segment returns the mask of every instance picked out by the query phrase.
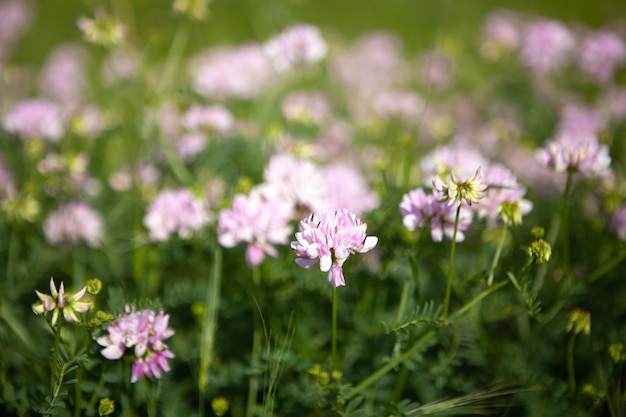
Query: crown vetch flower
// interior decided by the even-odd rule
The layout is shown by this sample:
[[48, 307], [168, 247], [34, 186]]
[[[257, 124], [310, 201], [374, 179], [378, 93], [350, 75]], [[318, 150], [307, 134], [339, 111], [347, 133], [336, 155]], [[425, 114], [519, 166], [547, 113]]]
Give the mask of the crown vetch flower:
[[596, 135], [586, 134], [577, 134], [563, 133], [547, 143], [542, 149], [537, 152], [537, 157], [542, 164], [551, 169], [557, 172], [579, 172], [586, 176], [601, 176], [607, 174], [609, 171], [611, 160], [608, 147], [599, 143]]
[[[430, 227], [433, 241], [438, 242], [442, 241], [444, 235], [452, 240], [454, 233], [454, 227], [456, 215], [456, 208], [441, 200], [442, 193], [434, 190], [432, 194], [426, 194], [422, 188], [417, 188], [404, 195], [400, 207], [400, 211], [403, 216], [403, 223], [409, 231], [413, 231], [418, 228]], [[464, 232], [472, 222], [473, 213], [467, 206], [461, 206], [459, 214], [459, 219], [456, 239], [457, 243], [463, 241], [465, 237]]]
[[328, 48], [318, 28], [312, 25], [304, 24], [296, 24], [286, 29], [281, 33], [269, 40], [264, 47], [266, 53], [278, 71], [283, 71], [300, 64], [313, 64], [323, 59], [326, 55]]
[[233, 247], [242, 242], [249, 243], [246, 253], [246, 261], [249, 266], [259, 265], [263, 260], [265, 254], [275, 257], [279, 254], [272, 244], [286, 244], [293, 228], [288, 224], [292, 217], [293, 205], [277, 193], [275, 189], [273, 193], [271, 187], [256, 187], [247, 195], [239, 194], [235, 196], [232, 208], [223, 210], [219, 214], [217, 231], [219, 243], [225, 247]]
[[71, 245], [75, 245], [82, 241], [86, 243], [91, 247], [99, 247], [104, 229], [104, 222], [100, 214], [88, 205], [81, 202], [71, 202], [63, 205], [56, 211], [50, 214], [46, 219], [43, 226], [46, 239], [49, 243], [54, 244], [63, 243]]
[[69, 323], [74, 323], [80, 321], [76, 313], [86, 313], [93, 305], [89, 302], [84, 302], [80, 301], [85, 295], [87, 290], [86, 286], [81, 289], [77, 292], [73, 294], [65, 292], [64, 285], [62, 281], [58, 290], [52, 277], [50, 280], [50, 295], [35, 291], [40, 301], [41, 302], [33, 304], [32, 308], [34, 313], [40, 315], [44, 315], [48, 312], [52, 312], [51, 325], [54, 326], [58, 320], [59, 314], [62, 314], [65, 320]]
[[450, 181], [446, 184], [437, 176], [433, 181], [433, 186], [435, 190], [443, 193], [442, 197], [442, 201], [447, 201], [448, 205], [455, 205], [459, 206], [464, 202], [470, 206], [484, 197], [487, 185], [484, 181], [483, 169], [479, 167], [472, 177], [464, 181], [458, 180], [453, 169], [450, 173]]
[[300, 221], [300, 230], [295, 236], [297, 240], [291, 242], [291, 247], [296, 253], [296, 263], [301, 267], [307, 269], [311, 268], [319, 262], [320, 268], [323, 272], [329, 272], [328, 277], [329, 283], [335, 288], [339, 286], [345, 286], [345, 280], [343, 275], [342, 266], [349, 256], [355, 252], [364, 253], [375, 247], [378, 241], [378, 237], [366, 235], [367, 224], [361, 222], [357, 216], [346, 209], [329, 211], [319, 216], [312, 214]]
[[111, 360], [121, 359], [127, 348], [132, 348], [136, 358], [133, 364], [131, 374], [131, 383], [137, 382], [144, 375], [150, 378], [155, 378], [159, 379], [162, 375], [162, 371], [166, 372], [170, 370], [167, 360], [175, 357], [164, 341], [172, 336], [175, 332], [169, 326], [169, 316], [162, 311], [158, 313], [151, 309], [136, 311], [134, 307], [127, 304], [125, 314], [107, 326], [107, 334], [98, 338], [96, 342], [105, 348], [100, 352], [104, 357]]

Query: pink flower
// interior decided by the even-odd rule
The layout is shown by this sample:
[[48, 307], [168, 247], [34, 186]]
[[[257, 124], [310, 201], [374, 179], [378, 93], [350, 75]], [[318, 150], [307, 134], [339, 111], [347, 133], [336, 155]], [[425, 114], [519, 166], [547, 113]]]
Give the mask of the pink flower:
[[286, 29], [281, 33], [269, 40], [264, 47], [266, 53], [278, 71], [283, 71], [288, 69], [297, 65], [310, 64], [316, 63], [322, 60], [326, 55], [328, 48], [318, 28], [312, 25], [304, 24], [296, 24]]
[[209, 129], [221, 134], [226, 134], [232, 131], [235, 122], [233, 117], [228, 109], [221, 105], [202, 106], [194, 105], [183, 115], [182, 123], [185, 128], [192, 131], [203, 129]]
[[45, 99], [28, 99], [20, 102], [10, 110], [3, 118], [3, 126], [6, 131], [17, 134], [22, 140], [41, 139], [53, 141], [57, 141], [65, 134], [65, 121], [60, 108], [52, 102]]
[[626, 61], [626, 46], [623, 40], [614, 33], [607, 31], [600, 31], [590, 34], [585, 37], [580, 48], [580, 53], [578, 57], [578, 65], [582, 71], [592, 77], [592, 79], [599, 83], [604, 83], [612, 79], [618, 66]]
[[331, 107], [327, 99], [320, 93], [293, 92], [284, 99], [281, 106], [283, 116], [289, 121], [293, 121], [298, 122], [317, 125], [321, 125], [326, 121], [330, 119], [331, 113]]
[[546, 74], [563, 68], [568, 61], [570, 53], [575, 45], [575, 41], [573, 36], [567, 28], [561, 23], [555, 20], [539, 20], [528, 25], [525, 31], [522, 47], [520, 53], [520, 57], [523, 64], [536, 74]]
[[326, 200], [328, 207], [333, 209], [346, 208], [357, 215], [361, 215], [366, 212], [375, 209], [379, 206], [380, 202], [378, 195], [371, 190], [366, 180], [360, 171], [354, 167], [342, 164], [334, 164], [322, 168], [322, 175], [325, 181], [327, 190]]
[[[430, 227], [432, 240], [436, 242], [441, 242], [444, 235], [451, 239], [454, 234], [454, 227], [456, 215], [456, 207], [448, 204], [442, 200], [442, 193], [437, 191], [427, 195], [422, 188], [417, 188], [404, 195], [400, 207], [400, 211], [403, 217], [403, 224], [410, 232], [420, 228]], [[469, 226], [472, 220], [472, 211], [466, 206], [460, 206], [459, 219], [456, 238], [457, 243], [463, 241], [465, 237], [464, 232]]]
[[65, 109], [75, 110], [79, 104], [83, 101], [85, 83], [86, 63], [86, 52], [83, 47], [77, 44], [65, 44], [56, 48], [47, 59], [40, 78], [40, 90], [48, 97], [63, 105]]
[[615, 234], [617, 238], [623, 241], [626, 241], [626, 205], [622, 205], [612, 214], [608, 224], [609, 230]]
[[345, 208], [327, 212], [318, 217], [314, 213], [300, 221], [300, 229], [295, 236], [297, 240], [291, 242], [291, 247], [296, 253], [296, 263], [301, 267], [307, 269], [311, 268], [319, 262], [320, 270], [328, 273], [328, 281], [334, 288], [345, 285], [342, 266], [349, 256], [355, 252], [364, 253], [375, 247], [378, 241], [378, 237], [366, 235], [367, 225], [361, 222], [357, 216]]
[[29, 26], [31, 21], [32, 9], [29, 1], [23, 0], [9, 0], [0, 2], [0, 61], [8, 57], [15, 43], [23, 33], [25, 33]]
[[98, 247], [100, 244], [104, 227], [104, 223], [99, 213], [86, 204], [81, 202], [73, 202], [62, 205], [56, 212], [51, 213], [44, 222], [43, 228], [46, 239], [50, 244], [64, 244], [75, 245], [82, 241], [92, 247]]
[[586, 176], [601, 176], [605, 175], [609, 172], [611, 160], [608, 147], [599, 143], [596, 135], [575, 135], [564, 133], [547, 142], [543, 148], [537, 152], [537, 157], [542, 164], [557, 172], [579, 172]]
[[286, 244], [292, 229], [289, 223], [292, 217], [292, 205], [279, 195], [271, 195], [268, 190], [252, 189], [248, 196], [240, 194], [236, 195], [231, 209], [222, 210], [219, 215], [217, 233], [219, 242], [222, 246], [230, 248], [242, 242], [248, 243], [246, 254], [246, 261], [249, 266], [259, 265], [263, 261], [265, 254], [275, 257], [279, 254], [273, 245], [278, 244]]
[[133, 350], [136, 359], [133, 364], [131, 374], [131, 383], [135, 383], [144, 376], [160, 379], [163, 371], [168, 372], [170, 368], [167, 359], [176, 357], [169, 349], [165, 342], [175, 333], [169, 326], [169, 316], [162, 311], [157, 314], [154, 310], [146, 309], [137, 312], [133, 306], [127, 305], [125, 314], [121, 316], [114, 322], [107, 326], [107, 334], [97, 338], [97, 343], [104, 347], [101, 352], [104, 357], [111, 360], [121, 359], [127, 348]]
[[486, 218], [489, 225], [495, 225], [497, 221], [501, 218], [501, 209], [503, 204], [517, 204], [519, 209], [519, 214], [523, 215], [527, 214], [531, 211], [533, 206], [531, 202], [523, 198], [526, 193], [526, 188], [518, 184], [517, 179], [513, 173], [507, 168], [499, 164], [492, 164], [485, 170], [484, 181], [488, 186], [485, 196], [475, 208], [479, 218]]
[[229, 98], [248, 99], [256, 97], [268, 84], [271, 79], [272, 72], [270, 64], [260, 45], [256, 44], [250, 44], [236, 47], [213, 49], [205, 53], [196, 59], [196, 64], [192, 70], [193, 84], [194, 89], [201, 95], [212, 98], [225, 99]]
[[483, 29], [482, 39], [483, 45], [482, 51], [489, 57], [496, 57], [501, 51], [514, 51], [518, 49], [521, 43], [522, 37], [519, 18], [515, 13], [510, 11], [500, 10], [489, 15]]
[[156, 241], [167, 241], [172, 235], [177, 234], [181, 239], [186, 239], [190, 238], [193, 232], [199, 230], [209, 223], [211, 219], [208, 210], [203, 201], [197, 198], [188, 189], [179, 189], [177, 190], [164, 190], [156, 196], [150, 205], [143, 221], [144, 225], [148, 228], [151, 240]]

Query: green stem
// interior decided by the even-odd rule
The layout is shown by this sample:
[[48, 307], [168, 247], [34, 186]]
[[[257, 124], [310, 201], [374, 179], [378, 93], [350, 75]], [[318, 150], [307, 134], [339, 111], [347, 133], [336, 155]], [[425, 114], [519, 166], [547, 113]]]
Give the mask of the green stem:
[[50, 389], [51, 393], [54, 391], [56, 383], [56, 375], [59, 369], [58, 364], [58, 359], [60, 347], [60, 340], [62, 321], [61, 313], [59, 313], [56, 324], [53, 328], [55, 335], [53, 350], [50, 360], [51, 377], [50, 382]]
[[[107, 374], [106, 369], [103, 369], [100, 375], [98, 382], [94, 391], [87, 406], [87, 410], [91, 410], [95, 409], [97, 403], [99, 398], [99, 395], [103, 388], [105, 383], [105, 377]], [[107, 363], [105, 361], [105, 367]]]
[[182, 19], [178, 23], [171, 46], [166, 59], [166, 65], [161, 79], [157, 88], [157, 93], [162, 93], [169, 85], [183, 56], [189, 35], [189, 27], [186, 19]]
[[567, 356], [568, 378], [569, 387], [571, 395], [575, 394], [576, 386], [574, 370], [574, 351], [575, 333], [572, 333], [568, 344]]
[[625, 250], [602, 265], [586, 278], [586, 282], [590, 284], [594, 282], [603, 276], [614, 268], [626, 258], [626, 250]]
[[156, 407], [154, 397], [152, 393], [152, 389], [151, 384], [149, 379], [145, 378], [144, 380], [145, 386], [147, 406], [147, 409], [148, 417], [156, 417]]
[[561, 213], [561, 240], [563, 257], [563, 261], [565, 268], [566, 278], [570, 278], [571, 274], [570, 254], [569, 243], [569, 197], [573, 183], [573, 174], [568, 171], [565, 189], [562, 202]]
[[447, 317], [449, 309], [451, 291], [452, 277], [454, 263], [454, 259], [456, 243], [456, 239], [458, 228], [460, 213], [461, 206], [459, 204], [456, 211], [455, 220], [450, 255], [447, 277], [445, 294], [443, 310], [442, 316], [443, 318]]
[[82, 393], [80, 384], [83, 370], [82, 365], [76, 369], [75, 376], [75, 384], [74, 382], [75, 394], [74, 417], [80, 417], [81, 413]]
[[[379, 369], [350, 391], [350, 396], [353, 397], [374, 383], [385, 374], [399, 365], [409, 358], [423, 347], [438, 333], [438, 329], [433, 329], [421, 336], [408, 351], [392, 360]], [[502, 281], [485, 290], [450, 316], [449, 321], [455, 320], [464, 314], [489, 294], [506, 285], [509, 281]]]
[[332, 303], [332, 337], [331, 335], [332, 343], [332, 371], [334, 372], [338, 370], [337, 342], [336, 337], [337, 339], [337, 287], [333, 288]]
[[260, 381], [257, 373], [260, 361], [261, 347], [261, 330], [259, 324], [259, 320], [258, 317], [255, 321], [255, 327], [253, 333], [253, 341], [251, 361], [252, 374], [250, 378], [246, 410], [245, 417], [253, 417], [256, 404]]
[[205, 313], [202, 324], [201, 342], [200, 365], [198, 385], [199, 391], [199, 417], [203, 417], [205, 412], [206, 390], [208, 385], [209, 375], [209, 369], [213, 359], [213, 350], [217, 325], [217, 321], [220, 304], [220, 291], [222, 272], [222, 249], [215, 243], [213, 264], [205, 301]]
[[496, 266], [498, 265], [502, 250], [506, 239], [506, 235], [508, 230], [508, 225], [505, 223], [501, 231], [501, 235], [497, 249], [492, 262], [488, 276], [487, 285], [490, 286], [493, 284], [494, 275]]

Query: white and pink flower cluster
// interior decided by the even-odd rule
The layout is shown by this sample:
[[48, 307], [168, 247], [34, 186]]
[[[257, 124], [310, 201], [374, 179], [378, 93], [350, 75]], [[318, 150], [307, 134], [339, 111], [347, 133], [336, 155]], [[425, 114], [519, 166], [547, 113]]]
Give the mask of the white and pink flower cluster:
[[[526, 188], [519, 184], [515, 175], [503, 165], [491, 162], [478, 151], [465, 144], [439, 147], [422, 159], [422, 170], [425, 178], [432, 178], [433, 188], [429, 193], [421, 186], [404, 195], [399, 207], [403, 218], [403, 223], [408, 230], [413, 231], [419, 228], [430, 228], [431, 237], [434, 242], [441, 242], [444, 236], [453, 239], [456, 217], [458, 208], [458, 219], [456, 241], [463, 241], [467, 230], [475, 218], [486, 221], [487, 225], [492, 227], [501, 222], [509, 224], [519, 223], [522, 216], [532, 211], [532, 203], [525, 199]], [[440, 177], [450, 176], [450, 181], [443, 181]]]
[[167, 360], [176, 357], [164, 342], [174, 334], [173, 329], [169, 327], [169, 316], [162, 311], [157, 313], [151, 309], [136, 311], [133, 306], [127, 305], [124, 315], [120, 316], [117, 320], [107, 326], [107, 334], [98, 338], [96, 342], [105, 348], [100, 352], [104, 357], [110, 360], [120, 359], [128, 349], [132, 349], [136, 359], [132, 365], [131, 383], [139, 381], [143, 376], [159, 379], [163, 372], [169, 371], [170, 367]]
[[328, 273], [328, 281], [335, 288], [339, 286], [345, 286], [345, 279], [343, 273], [343, 264], [352, 253], [364, 253], [374, 248], [378, 241], [378, 237], [366, 235], [367, 225], [360, 220], [357, 216], [346, 209], [341, 209], [327, 212], [319, 216], [312, 214], [300, 221], [299, 230], [294, 237], [298, 240], [291, 242], [291, 247], [295, 252], [297, 257], [296, 262], [300, 267], [307, 269], [314, 267], [318, 262], [321, 270]]
[[288, 244], [288, 237], [292, 232], [293, 228], [290, 223], [301, 212], [321, 213], [330, 210], [347, 209], [357, 214], [365, 212], [377, 207], [379, 203], [378, 196], [370, 190], [366, 181], [358, 170], [346, 165], [331, 165], [321, 168], [308, 159], [298, 158], [285, 154], [278, 154], [271, 158], [264, 172], [264, 182], [256, 186], [247, 194], [237, 194], [234, 198], [232, 207], [224, 209], [219, 214], [217, 231], [219, 243], [225, 247], [233, 247], [240, 243], [247, 243], [246, 260], [249, 266], [261, 264], [266, 254], [275, 258], [278, 254], [273, 245]]
[[100, 214], [84, 202], [71, 202], [63, 205], [56, 211], [51, 213], [46, 219], [43, 226], [45, 236], [47, 241], [51, 244], [65, 244], [73, 246], [83, 242], [92, 247], [97, 247], [100, 245], [104, 229], [104, 222]]

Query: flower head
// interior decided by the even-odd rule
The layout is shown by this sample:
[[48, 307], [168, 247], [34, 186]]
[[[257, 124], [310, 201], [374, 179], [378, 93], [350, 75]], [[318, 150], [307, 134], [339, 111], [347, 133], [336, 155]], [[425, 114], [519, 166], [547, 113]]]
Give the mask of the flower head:
[[125, 314], [120, 316], [117, 320], [107, 326], [107, 334], [96, 339], [98, 343], [105, 348], [100, 353], [106, 358], [112, 360], [122, 358], [127, 348], [132, 350], [136, 358], [132, 366], [131, 383], [137, 382], [144, 375], [150, 378], [160, 378], [163, 371], [168, 372], [170, 368], [167, 359], [173, 358], [174, 354], [170, 351], [165, 341], [173, 335], [174, 331], [169, 326], [169, 316], [162, 311], [158, 313], [151, 309], [136, 311], [134, 307], [127, 304]]
[[568, 319], [567, 330], [569, 332], [573, 331], [576, 335], [583, 332], [586, 336], [590, 334], [590, 313], [586, 311], [580, 309], [576, 309], [571, 311]]
[[10, 110], [4, 117], [2, 124], [6, 131], [17, 134], [22, 140], [41, 139], [51, 141], [57, 141], [65, 134], [65, 121], [60, 107], [48, 100], [39, 98], [21, 101]]
[[57, 244], [61, 243], [73, 246], [82, 241], [91, 247], [98, 247], [100, 244], [104, 227], [104, 222], [99, 213], [86, 204], [81, 202], [71, 202], [61, 206], [58, 210], [50, 214], [46, 219], [43, 226], [46, 239], [50, 244]]
[[[435, 190], [432, 194], [426, 194], [422, 188], [418, 188], [404, 195], [400, 207], [400, 211], [403, 216], [403, 223], [408, 230], [412, 231], [418, 228], [430, 227], [433, 241], [438, 242], [442, 241], [444, 235], [451, 239], [454, 237], [454, 227], [456, 215], [456, 208], [446, 203], [441, 201], [442, 193]], [[470, 226], [472, 219], [472, 212], [467, 206], [460, 206], [459, 219], [456, 240], [458, 242], [463, 241], [465, 236], [464, 231]]]
[[574, 38], [569, 29], [559, 22], [555, 20], [539, 20], [528, 25], [525, 31], [520, 53], [522, 63], [533, 72], [540, 75], [546, 74], [563, 68], [568, 61], [569, 55], [575, 45]]
[[328, 277], [329, 282], [334, 288], [345, 285], [342, 266], [349, 256], [355, 252], [364, 253], [375, 247], [378, 241], [378, 237], [366, 235], [367, 225], [361, 222], [357, 216], [346, 209], [329, 211], [320, 216], [312, 214], [300, 221], [300, 229], [295, 236], [297, 240], [291, 242], [291, 247], [296, 253], [296, 263], [301, 267], [307, 269], [311, 268], [319, 262], [320, 269], [324, 272], [329, 272]]
[[277, 70], [283, 71], [300, 64], [313, 64], [323, 59], [326, 55], [328, 48], [318, 28], [312, 25], [304, 24], [297, 24], [284, 30], [283, 32], [272, 38], [265, 45], [265, 51]]
[[40, 315], [45, 315], [49, 312], [53, 312], [50, 323], [53, 327], [56, 323], [60, 314], [62, 314], [65, 320], [69, 323], [75, 323], [79, 321], [77, 313], [86, 313], [93, 305], [89, 302], [80, 301], [88, 291], [86, 286], [75, 293], [65, 293], [64, 284], [62, 281], [58, 290], [52, 277], [50, 280], [50, 294], [45, 294], [35, 290], [40, 301], [32, 305], [33, 313]]
[[580, 54], [578, 58], [578, 62], [580, 69], [591, 77], [595, 81], [599, 83], [603, 83], [611, 80], [618, 66], [626, 61], [626, 46], [623, 40], [617, 34], [607, 31], [600, 31], [589, 34], [583, 41], [580, 50]]
[[540, 162], [547, 167], [557, 172], [579, 172], [585, 176], [601, 176], [607, 174], [609, 171], [611, 160], [608, 147], [599, 143], [596, 135], [583, 135], [563, 133], [559, 135], [554, 139], [546, 143], [545, 147], [537, 152], [537, 156]]
[[270, 188], [255, 188], [247, 195], [239, 194], [235, 196], [232, 208], [223, 210], [219, 214], [217, 231], [219, 243], [225, 247], [233, 247], [242, 241], [249, 244], [246, 253], [246, 261], [249, 266], [258, 265], [263, 261], [265, 254], [275, 257], [278, 253], [273, 244], [286, 244], [293, 228], [288, 224], [292, 217], [292, 204], [277, 194], [272, 194]]
[[450, 181], [446, 184], [437, 176], [433, 181], [433, 186], [435, 190], [443, 193], [442, 197], [442, 201], [447, 201], [448, 205], [455, 205], [459, 206], [464, 202], [470, 206], [476, 203], [485, 196], [487, 185], [484, 181], [483, 169], [479, 167], [472, 177], [466, 180], [458, 180], [453, 170], [450, 174]]
[[172, 235], [176, 234], [181, 238], [185, 239], [190, 238], [193, 232], [200, 229], [210, 222], [211, 218], [203, 201], [197, 198], [188, 189], [181, 189], [177, 190], [167, 190], [163, 191], [153, 200], [143, 221], [145, 225], [149, 230], [151, 240], [156, 241], [167, 241]]

